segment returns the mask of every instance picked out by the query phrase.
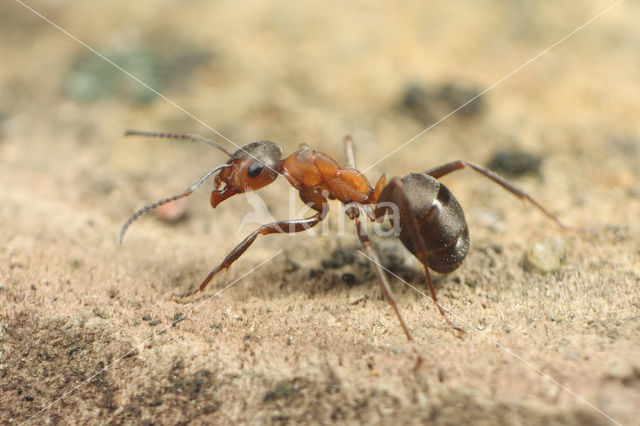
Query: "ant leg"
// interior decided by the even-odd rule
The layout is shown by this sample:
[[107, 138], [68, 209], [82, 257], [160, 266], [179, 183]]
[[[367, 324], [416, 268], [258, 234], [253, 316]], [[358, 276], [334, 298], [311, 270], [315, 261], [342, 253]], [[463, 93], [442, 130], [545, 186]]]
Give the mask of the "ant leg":
[[[345, 155], [348, 168], [356, 169], [355, 157], [354, 152], [354, 141], [350, 135], [346, 135], [343, 142], [344, 144]], [[383, 173], [378, 180], [373, 190], [369, 195], [368, 199], [365, 203], [376, 203], [378, 198], [382, 192], [385, 186], [386, 182], [386, 175]]]
[[220, 265], [213, 269], [202, 282], [198, 288], [182, 294], [173, 294], [177, 297], [187, 297], [202, 291], [209, 283], [217, 273], [224, 269], [228, 269], [250, 246], [256, 239], [260, 235], [266, 235], [276, 233], [294, 233], [304, 231], [314, 226], [324, 219], [326, 213], [321, 211], [310, 217], [293, 220], [285, 220], [271, 223], [262, 226], [248, 236], [227, 255]]
[[423, 359], [416, 346], [415, 342], [406, 325], [401, 315], [385, 274], [382, 268], [376, 251], [368, 235], [364, 226], [359, 219], [358, 217], [354, 218], [359, 239], [368, 256], [371, 258], [387, 301], [391, 305], [397, 316], [403, 330], [408, 340], [412, 344], [412, 348], [417, 358], [415, 367], [416, 371], [420, 366], [423, 360]]
[[529, 202], [546, 216], [555, 222], [561, 227], [569, 230], [580, 231], [580, 228], [567, 225], [562, 222], [528, 194], [501, 177], [487, 169], [473, 163], [462, 160], [457, 160], [428, 170], [424, 173], [437, 179], [438, 178], [454, 171], [468, 167], [490, 179], [519, 198]]
[[414, 250], [416, 251], [416, 256], [424, 266], [425, 273], [432, 299], [441, 314], [450, 326], [461, 335], [467, 334], [464, 330], [454, 325], [446, 315], [444, 310], [438, 302], [434, 286], [430, 274], [427, 259], [427, 250], [423, 239], [421, 233], [418, 221], [412, 210], [405, 192], [405, 188], [402, 182], [399, 178], [395, 178], [388, 184], [395, 186], [401, 196], [401, 205], [397, 207], [404, 213], [400, 215], [406, 217], [405, 221], [401, 223], [401, 226], [406, 228], [408, 232], [412, 237]]
[[356, 168], [354, 152], [354, 143], [352, 138], [350, 135], [346, 135], [343, 142], [344, 144], [345, 155], [347, 162], [347, 166], [351, 168]]

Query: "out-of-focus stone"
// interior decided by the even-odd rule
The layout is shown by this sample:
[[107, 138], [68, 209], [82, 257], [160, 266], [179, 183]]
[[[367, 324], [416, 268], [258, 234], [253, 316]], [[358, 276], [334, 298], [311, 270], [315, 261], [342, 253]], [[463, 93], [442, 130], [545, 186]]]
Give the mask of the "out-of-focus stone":
[[552, 272], [558, 270], [562, 265], [566, 258], [566, 246], [563, 240], [553, 237], [540, 242], [533, 243], [526, 252], [523, 263], [525, 270], [546, 273]]

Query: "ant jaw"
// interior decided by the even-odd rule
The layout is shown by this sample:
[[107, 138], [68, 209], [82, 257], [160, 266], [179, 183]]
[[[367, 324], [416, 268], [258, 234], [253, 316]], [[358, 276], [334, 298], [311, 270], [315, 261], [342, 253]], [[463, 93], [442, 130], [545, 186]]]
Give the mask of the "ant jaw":
[[238, 193], [228, 185], [224, 189], [220, 190], [216, 190], [212, 191], [210, 201], [213, 208], [215, 209], [220, 203], [234, 195]]

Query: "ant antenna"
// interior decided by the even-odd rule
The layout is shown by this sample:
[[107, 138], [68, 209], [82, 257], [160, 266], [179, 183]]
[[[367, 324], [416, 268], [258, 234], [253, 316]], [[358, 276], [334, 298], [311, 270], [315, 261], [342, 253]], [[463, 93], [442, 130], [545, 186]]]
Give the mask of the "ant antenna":
[[208, 172], [196, 181], [182, 192], [169, 197], [149, 204], [141, 208], [132, 214], [125, 222], [122, 226], [119, 235], [119, 243], [122, 244], [126, 232], [131, 223], [139, 217], [149, 211], [167, 203], [189, 196], [192, 193], [212, 175], [220, 170], [231, 166], [227, 164], [224, 164], [208, 171]]
[[135, 130], [126, 130], [125, 136], [130, 136], [134, 135], [160, 138], [173, 139], [188, 140], [192, 141], [205, 143], [214, 147], [227, 154], [230, 158], [233, 154], [220, 145], [212, 141], [197, 135], [187, 134], [180, 134], [164, 132], [147, 131]]

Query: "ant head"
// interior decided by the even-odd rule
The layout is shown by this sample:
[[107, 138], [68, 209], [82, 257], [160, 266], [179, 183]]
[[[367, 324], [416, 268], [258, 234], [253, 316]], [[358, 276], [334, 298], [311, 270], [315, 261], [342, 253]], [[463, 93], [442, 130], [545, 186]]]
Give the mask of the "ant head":
[[215, 179], [217, 189], [223, 183], [224, 189], [212, 191], [211, 203], [214, 208], [221, 202], [238, 193], [254, 191], [268, 185], [276, 179], [280, 170], [281, 148], [273, 142], [267, 141], [258, 141], [246, 145], [233, 153], [227, 163], [230, 167], [223, 169]]

